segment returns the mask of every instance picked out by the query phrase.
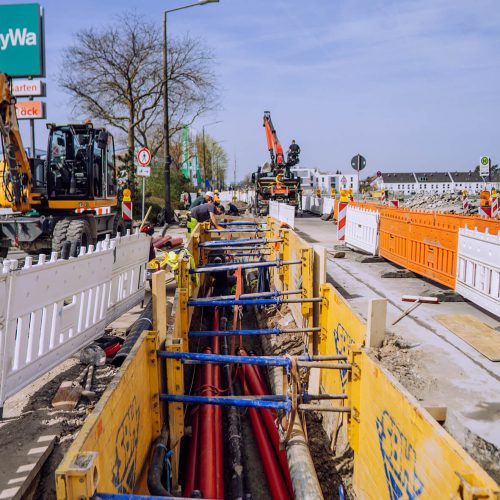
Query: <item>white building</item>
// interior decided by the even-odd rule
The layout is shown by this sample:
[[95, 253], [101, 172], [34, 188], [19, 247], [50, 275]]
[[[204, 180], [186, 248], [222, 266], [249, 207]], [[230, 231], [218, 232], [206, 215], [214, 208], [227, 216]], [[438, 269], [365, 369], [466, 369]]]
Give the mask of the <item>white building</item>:
[[405, 173], [384, 173], [373, 181], [372, 184], [378, 190], [383, 189], [401, 195], [410, 195], [419, 192], [427, 192], [433, 194], [454, 193], [466, 190], [471, 194], [478, 194], [482, 189], [500, 188], [500, 173], [494, 174], [491, 180], [486, 182], [476, 173], [471, 171], [469, 172], [427, 172]]
[[352, 188], [355, 193], [359, 191], [358, 176], [354, 173], [350, 173], [346, 174], [340, 173], [322, 172], [316, 169], [294, 168], [290, 171], [301, 178], [301, 184], [303, 189], [306, 194], [319, 188], [322, 195], [329, 195], [332, 187], [338, 192], [342, 189], [347, 189]]

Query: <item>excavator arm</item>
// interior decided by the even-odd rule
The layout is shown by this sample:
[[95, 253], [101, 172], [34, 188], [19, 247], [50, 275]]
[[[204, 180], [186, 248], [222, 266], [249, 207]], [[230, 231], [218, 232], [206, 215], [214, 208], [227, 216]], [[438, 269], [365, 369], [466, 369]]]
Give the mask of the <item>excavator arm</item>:
[[0, 179], [0, 202], [6, 203], [16, 212], [28, 212], [31, 208], [31, 171], [28, 159], [23, 144], [19, 129], [15, 106], [15, 100], [12, 95], [10, 90], [9, 79], [5, 74], [0, 73], [0, 134], [3, 146], [4, 160], [4, 168], [0, 170], [3, 178]]
[[270, 153], [271, 159], [271, 163], [273, 170], [277, 167], [279, 169], [285, 166], [284, 156], [282, 147], [279, 140], [275, 129], [273, 125], [269, 111], [264, 111], [264, 121], [263, 125], [265, 129], [266, 136], [268, 149]]

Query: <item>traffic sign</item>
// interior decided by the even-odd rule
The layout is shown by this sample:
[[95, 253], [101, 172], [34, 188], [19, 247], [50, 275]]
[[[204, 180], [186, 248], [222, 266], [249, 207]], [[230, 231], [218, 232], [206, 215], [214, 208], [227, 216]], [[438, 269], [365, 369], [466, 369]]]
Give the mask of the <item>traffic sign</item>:
[[12, 82], [12, 92], [13, 96], [18, 97], [23, 97], [40, 96], [44, 95], [44, 85], [40, 79], [14, 79]]
[[45, 103], [41, 101], [34, 101], [28, 100], [26, 101], [17, 101], [15, 105], [17, 118], [20, 120], [25, 119], [45, 119]]
[[482, 156], [480, 159], [480, 176], [483, 177], [489, 176], [490, 172], [491, 160], [488, 156]]
[[357, 155], [353, 157], [351, 161], [351, 165], [353, 169], [358, 171], [358, 172], [366, 167], [366, 160], [362, 155], [358, 154]]
[[138, 151], [137, 155], [137, 159], [139, 163], [142, 167], [147, 167], [151, 161], [151, 153], [147, 148], [143, 147]]
[[341, 179], [341, 183], [345, 188], [345, 186], [347, 183], [347, 179], [344, 175]]
[[139, 166], [136, 167], [136, 174], [139, 176], [146, 177], [150, 177], [151, 173], [151, 168], [152, 167], [139, 165]]

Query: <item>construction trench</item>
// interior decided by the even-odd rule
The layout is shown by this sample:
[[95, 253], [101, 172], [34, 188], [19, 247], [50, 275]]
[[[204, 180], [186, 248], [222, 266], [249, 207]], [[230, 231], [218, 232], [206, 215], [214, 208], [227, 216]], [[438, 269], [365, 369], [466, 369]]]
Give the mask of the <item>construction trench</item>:
[[[170, 318], [166, 318], [165, 271], [153, 274], [153, 330], [141, 333], [113, 384], [107, 390], [56, 471], [57, 498], [131, 498], [135, 495], [194, 498], [300, 498], [397, 498], [405, 490], [409, 498], [498, 498], [497, 484], [369, 353], [377, 321], [364, 322], [324, 277], [324, 257], [290, 229], [269, 217], [266, 224], [252, 221], [229, 222], [221, 232], [200, 224], [189, 238], [176, 270], [177, 287]], [[424, 452], [432, 442], [434, 458]], [[371, 308], [372, 321], [378, 312]]]

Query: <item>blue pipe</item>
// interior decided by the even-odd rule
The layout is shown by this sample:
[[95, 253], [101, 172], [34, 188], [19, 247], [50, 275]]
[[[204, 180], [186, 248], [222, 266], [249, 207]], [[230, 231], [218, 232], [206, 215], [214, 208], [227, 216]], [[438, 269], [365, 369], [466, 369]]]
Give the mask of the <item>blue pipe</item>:
[[184, 352], [180, 352], [157, 350], [158, 358], [182, 360], [197, 361], [204, 363], [213, 363], [220, 364], [233, 363], [268, 366], [280, 366], [288, 368], [291, 364], [291, 360], [282, 356], [241, 356], [229, 355], [211, 354]]
[[189, 404], [209, 404], [214, 405], [259, 408], [282, 410], [291, 411], [291, 401], [279, 401], [256, 399], [247, 398], [225, 397], [195, 396], [168, 394], [160, 394], [160, 399], [164, 401], [173, 402], [179, 402]]
[[254, 225], [256, 226], [260, 224], [254, 221], [229, 221], [227, 222], [220, 222], [219, 225], [222, 226], [228, 226], [235, 225], [233, 226], [246, 225]]
[[228, 246], [259, 245], [263, 245], [268, 243], [267, 239], [263, 238], [243, 238], [245, 239], [225, 240], [219, 240], [204, 242], [199, 242], [199, 247], [206, 247], [204, 248], [223, 246]]
[[222, 271], [226, 271], [235, 270], [241, 267], [242, 269], [255, 268], [263, 268], [276, 267], [293, 264], [300, 264], [300, 261], [288, 261], [275, 260], [271, 261], [260, 261], [254, 262], [233, 264], [229, 264], [223, 263], [216, 266], [212, 265], [204, 266], [205, 267], [194, 268], [189, 270], [190, 274], [213, 272], [214, 267], [218, 267]]
[[230, 233], [235, 232], [239, 233], [250, 232], [265, 232], [266, 230], [267, 229], [251, 228], [238, 228], [230, 229], [232, 228], [229, 228], [225, 229], [214, 229], [206, 230], [206, 232], [211, 233]]
[[[282, 295], [287, 295], [286, 291], [282, 292], [276, 290], [268, 292], [264, 292], [261, 294], [253, 293], [245, 294], [241, 294], [239, 298], [240, 299], [266, 298], [271, 297], [278, 297]], [[225, 296], [210, 298], [211, 297], [193, 299], [191, 300], [196, 300], [199, 302], [211, 303], [214, 299], [219, 300], [226, 300], [235, 299], [235, 295], [230, 296]]]
[[239, 299], [213, 300], [208, 302], [203, 300], [192, 299], [188, 300], [188, 306], [210, 307], [223, 306], [246, 305], [278, 305], [284, 303], [284, 299], [277, 297], [279, 298], [263, 299], [247, 299], [243, 300]]
[[271, 329], [240, 330], [210, 331], [190, 331], [188, 334], [189, 337], [215, 336], [222, 336], [245, 335], [262, 335], [273, 334], [277, 335], [282, 333], [282, 330], [278, 328], [273, 328]]

